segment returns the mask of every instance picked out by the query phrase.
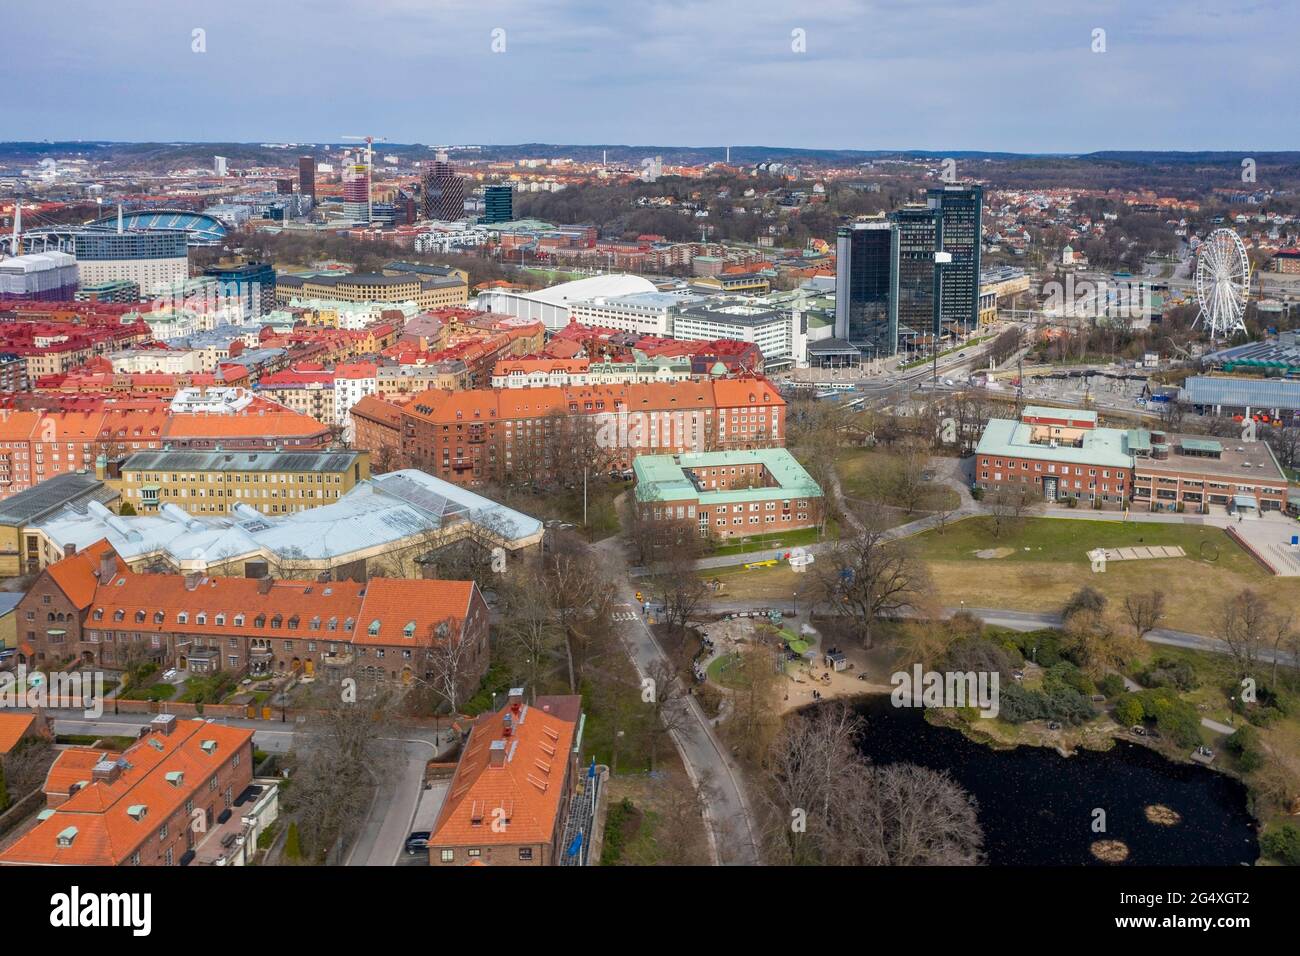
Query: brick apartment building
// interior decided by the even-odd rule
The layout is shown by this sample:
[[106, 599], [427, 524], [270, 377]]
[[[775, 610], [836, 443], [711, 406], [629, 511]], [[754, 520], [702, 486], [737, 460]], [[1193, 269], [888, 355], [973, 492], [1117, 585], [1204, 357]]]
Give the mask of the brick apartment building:
[[1009, 487], [1029, 488], [1049, 502], [1073, 499], [1093, 507], [1143, 507], [1150, 511], [1188, 510], [1205, 514], [1215, 505], [1229, 510], [1264, 511], [1285, 508], [1288, 481], [1267, 443], [1260, 441], [1232, 443], [1197, 436], [1175, 435], [1156, 430], [1099, 427], [1096, 412], [1027, 405], [1019, 421], [996, 419], [988, 421], [976, 451], [976, 485], [986, 490]]
[[310, 676], [320, 671], [338, 676], [351, 674], [378, 681], [402, 681], [430, 676], [432, 647], [449, 641], [471, 645], [464, 663], [466, 689], [477, 686], [488, 664], [488, 609], [474, 582], [375, 578], [363, 584], [350, 581], [328, 582], [132, 573], [105, 543], [47, 567], [17, 607], [21, 659], [30, 666], [54, 666], [72, 660], [114, 669], [145, 659], [202, 673], [225, 672], [258, 674], [300, 672]]
[[403, 462], [458, 484], [473, 486], [495, 481], [526, 480], [540, 470], [554, 472], [576, 444], [596, 445], [600, 452], [596, 468], [624, 471], [638, 454], [757, 448], [783, 445], [785, 434], [785, 403], [775, 386], [763, 377], [608, 386], [556, 387], [429, 392], [414, 398], [401, 409]]
[[822, 489], [784, 447], [743, 451], [640, 456], [634, 461], [636, 507], [641, 518], [657, 522], [690, 522], [702, 535], [720, 538], [766, 534], [820, 526], [825, 508]]
[[[0, 865], [87, 866], [183, 866], [193, 858], [195, 849], [238, 810], [238, 802], [253, 781], [253, 731], [196, 720], [178, 720], [174, 715], [158, 715], [135, 743], [119, 753], [77, 746], [60, 751], [45, 780], [46, 814], [0, 853]], [[202, 830], [193, 825], [198, 814], [205, 821]]]
[[581, 696], [538, 697], [533, 705], [525, 704], [522, 688], [513, 688], [503, 709], [480, 716], [471, 730], [428, 842], [430, 866], [492, 865], [497, 866], [534, 866], [557, 865], [564, 849], [561, 844], [577, 772], [581, 743]]

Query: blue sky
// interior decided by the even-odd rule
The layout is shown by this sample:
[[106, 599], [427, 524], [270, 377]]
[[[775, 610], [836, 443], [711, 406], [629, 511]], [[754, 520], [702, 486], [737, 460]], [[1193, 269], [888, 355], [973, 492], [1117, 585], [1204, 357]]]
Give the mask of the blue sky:
[[[1300, 6], [1290, 0], [875, 0], [604, 0], [0, 0], [7, 93], [0, 116], [0, 140], [76, 139], [327, 142], [348, 134], [380, 134], [395, 142], [504, 143], [748, 144], [833, 148], [1079, 152], [1100, 149], [1300, 149], [1293, 85]], [[207, 52], [192, 52], [193, 30], [205, 30]], [[504, 52], [493, 52], [493, 30], [504, 30]], [[1097, 29], [1105, 31], [1105, 53], [1092, 52]], [[793, 51], [795, 30], [804, 31], [806, 52]]]

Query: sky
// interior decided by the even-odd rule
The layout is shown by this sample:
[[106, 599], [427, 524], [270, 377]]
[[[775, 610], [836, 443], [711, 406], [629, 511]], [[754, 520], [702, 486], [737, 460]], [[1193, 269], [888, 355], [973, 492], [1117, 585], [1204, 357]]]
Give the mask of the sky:
[[1294, 79], [1300, 3], [1279, 0], [648, 0], [0, 0], [6, 94], [0, 107], [0, 140], [97, 139], [136, 141], [336, 142], [346, 135], [381, 135], [391, 142], [441, 144], [761, 145], [818, 148], [1087, 152], [1104, 149], [1300, 149]]

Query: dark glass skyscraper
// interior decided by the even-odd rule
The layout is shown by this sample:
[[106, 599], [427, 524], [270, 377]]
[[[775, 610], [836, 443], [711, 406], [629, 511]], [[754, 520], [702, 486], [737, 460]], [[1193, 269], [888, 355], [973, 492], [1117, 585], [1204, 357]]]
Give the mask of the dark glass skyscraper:
[[952, 260], [943, 275], [943, 293], [940, 309], [942, 323], [953, 325], [955, 332], [970, 333], [979, 326], [978, 300], [982, 228], [982, 186], [954, 184], [929, 189], [928, 206], [939, 211], [941, 219], [940, 250], [952, 254]]
[[299, 179], [299, 194], [315, 198], [315, 180], [316, 164], [313, 156], [300, 156], [298, 161]]
[[513, 220], [513, 186], [496, 184], [484, 186], [484, 215], [482, 221], [489, 224], [507, 222]]
[[861, 351], [864, 358], [870, 360], [896, 354], [898, 345], [898, 229], [892, 222], [881, 219], [855, 223], [839, 228], [837, 236], [837, 260], [835, 337], [846, 340]]
[[422, 213], [425, 219], [448, 221], [457, 221], [465, 217], [464, 207], [467, 191], [465, 179], [455, 174], [455, 166], [447, 160], [445, 154], [440, 154], [424, 173], [421, 185], [422, 197]]
[[890, 213], [889, 218], [898, 229], [898, 292], [897, 317], [900, 343], [906, 347], [927, 348], [937, 341], [940, 331], [940, 316], [935, 290], [935, 252], [941, 249], [942, 221], [939, 210], [925, 205], [909, 205]]

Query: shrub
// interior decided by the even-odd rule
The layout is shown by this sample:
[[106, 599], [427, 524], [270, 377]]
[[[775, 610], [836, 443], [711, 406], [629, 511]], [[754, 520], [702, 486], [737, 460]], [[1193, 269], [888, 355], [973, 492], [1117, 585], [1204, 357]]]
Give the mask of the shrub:
[[298, 826], [296, 821], [292, 821], [289, 825], [284, 851], [287, 858], [293, 860], [297, 860], [301, 859], [302, 852]]
[[1126, 687], [1123, 679], [1120, 675], [1111, 673], [1102, 678], [1098, 685], [1099, 692], [1109, 698], [1115, 698], [1125, 692]]
[[1116, 703], [1114, 710], [1114, 715], [1116, 722], [1126, 727], [1140, 723], [1145, 718], [1145, 709], [1137, 694], [1127, 694]]
[[1279, 827], [1263, 834], [1260, 838], [1260, 846], [1263, 853], [1269, 857], [1291, 866], [1300, 866], [1300, 828], [1291, 823], [1284, 823]]
[[1138, 675], [1138, 682], [1148, 688], [1172, 687], [1180, 691], [1194, 690], [1199, 684], [1194, 668], [1187, 662], [1159, 656], [1142, 672]]

